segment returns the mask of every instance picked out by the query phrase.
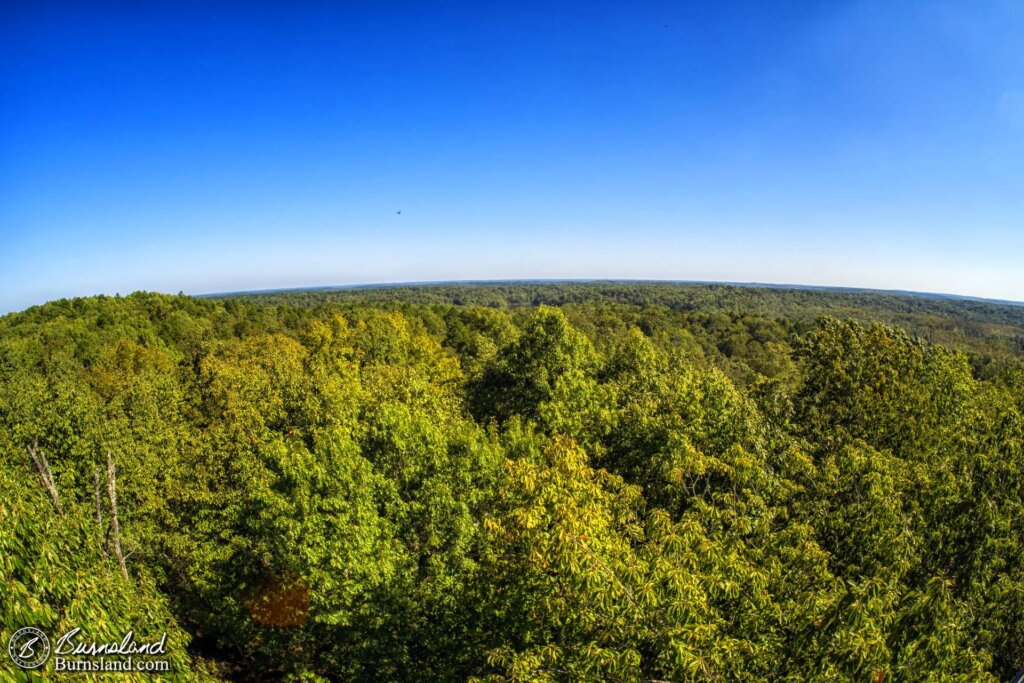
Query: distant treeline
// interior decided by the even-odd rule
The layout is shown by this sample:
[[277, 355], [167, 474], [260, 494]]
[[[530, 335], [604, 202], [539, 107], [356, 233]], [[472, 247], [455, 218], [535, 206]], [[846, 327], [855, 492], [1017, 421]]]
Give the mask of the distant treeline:
[[926, 340], [969, 351], [985, 365], [995, 358], [1024, 355], [1024, 305], [931, 295], [858, 290], [772, 287], [703, 283], [670, 283], [614, 281], [582, 282], [504, 282], [407, 285], [274, 291], [236, 294], [212, 299], [234, 299], [261, 305], [299, 307], [319, 307], [337, 304], [442, 304], [504, 308], [624, 304], [631, 307], [664, 307], [672, 311], [727, 315], [734, 319], [771, 319], [792, 328], [805, 328], [822, 316], [892, 324]]
[[658, 305], [680, 310], [728, 310], [757, 315], [802, 318], [861, 310], [898, 315], [921, 315], [944, 316], [964, 321], [1011, 326], [1024, 330], [1024, 304], [1004, 303], [951, 296], [860, 290], [704, 283], [679, 283], [616, 281], [588, 281], [584, 282], [513, 282], [449, 283], [269, 291], [208, 296], [212, 298], [241, 298], [260, 303], [311, 306], [344, 302], [381, 303], [398, 301], [422, 304], [442, 303], [503, 308], [546, 305], [553, 306], [592, 303], [621, 303], [635, 306]]

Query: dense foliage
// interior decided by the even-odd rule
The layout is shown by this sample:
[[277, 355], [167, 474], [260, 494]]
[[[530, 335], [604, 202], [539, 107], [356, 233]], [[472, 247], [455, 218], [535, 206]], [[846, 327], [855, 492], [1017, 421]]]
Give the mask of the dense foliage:
[[[1024, 663], [1024, 318], [1013, 306], [837, 293], [594, 285], [547, 286], [362, 292], [338, 297], [303, 294], [209, 300], [151, 294], [58, 301], [0, 319], [0, 637], [28, 624], [55, 632], [72, 623], [103, 633], [167, 631], [177, 679], [576, 681], [1006, 681]], [[121, 575], [96, 489], [108, 452], [116, 462], [120, 528], [128, 576]], [[49, 458], [59, 510], [27, 454], [36, 444]]]

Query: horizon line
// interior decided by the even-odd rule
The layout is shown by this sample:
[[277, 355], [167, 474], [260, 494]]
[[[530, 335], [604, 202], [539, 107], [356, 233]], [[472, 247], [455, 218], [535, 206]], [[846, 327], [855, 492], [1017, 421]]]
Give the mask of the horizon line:
[[319, 285], [196, 293], [191, 295], [197, 298], [224, 298], [281, 293], [318, 292], [369, 289], [391, 289], [451, 285], [474, 286], [494, 286], [506, 284], [596, 284], [703, 285], [714, 285], [751, 288], [830, 291], [838, 293], [867, 293], [924, 298], [969, 301], [999, 305], [1024, 306], [1024, 301], [1001, 299], [960, 294], [899, 289], [888, 289], [854, 286], [730, 281], [712, 280], [621, 278], [494, 278], [496, 279], [437, 280], [358, 283], [331, 285]]

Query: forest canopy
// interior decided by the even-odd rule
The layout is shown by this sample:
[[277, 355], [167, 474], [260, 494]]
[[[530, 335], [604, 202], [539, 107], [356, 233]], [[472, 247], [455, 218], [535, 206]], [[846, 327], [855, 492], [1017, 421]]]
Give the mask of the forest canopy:
[[[98, 639], [166, 632], [174, 680], [408, 681], [1009, 681], [1024, 659], [1024, 306], [890, 294], [628, 283], [438, 286], [198, 298], [145, 293], [58, 301], [0, 318], [0, 639], [27, 625], [55, 634], [79, 625]], [[11, 676], [30, 678], [6, 660]]]

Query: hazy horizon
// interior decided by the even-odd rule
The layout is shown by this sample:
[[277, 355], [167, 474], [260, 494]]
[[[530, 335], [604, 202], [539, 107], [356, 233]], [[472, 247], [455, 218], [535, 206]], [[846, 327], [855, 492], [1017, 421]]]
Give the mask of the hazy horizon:
[[1016, 0], [887, 4], [879, 2], [650, 4], [635, 8], [600, 2], [576, 8], [529, 2], [499, 7], [457, 2], [442, 5], [182, 3], [156, 7], [5, 2], [0, 18], [0, 313], [64, 297], [151, 291], [200, 293], [439, 281], [596, 279], [734, 282], [897, 290], [1024, 302], [1024, 5]]
[[1001, 304], [1024, 306], [1024, 301], [979, 297], [941, 292], [927, 292], [911, 290], [885, 289], [792, 283], [745, 282], [737, 281], [610, 278], [538, 278], [534, 279], [493, 278], [474, 280], [444, 280], [354, 283], [349, 284], [302, 286], [295, 287], [198, 292], [189, 294], [201, 298], [211, 298], [293, 292], [316, 292], [340, 290], [405, 288], [443, 286], [485, 286], [563, 284], [616, 284], [696, 286], [715, 285], [748, 288], [865, 292], [926, 297], [973, 300]]

